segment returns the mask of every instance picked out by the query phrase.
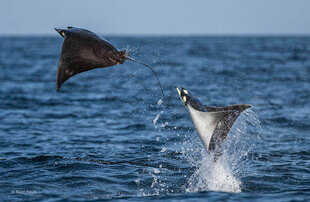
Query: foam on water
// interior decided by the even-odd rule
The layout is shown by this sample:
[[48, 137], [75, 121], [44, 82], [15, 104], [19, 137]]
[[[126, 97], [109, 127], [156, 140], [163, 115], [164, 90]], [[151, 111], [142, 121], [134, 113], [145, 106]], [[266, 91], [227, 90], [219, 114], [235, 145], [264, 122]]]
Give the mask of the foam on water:
[[236, 193], [241, 192], [241, 181], [235, 176], [233, 171], [230, 168], [227, 162], [226, 162], [221, 159], [217, 162], [213, 162], [213, 158], [209, 156], [208, 158], [204, 158], [200, 163], [201, 163], [196, 171], [192, 175], [189, 179], [188, 184], [186, 188], [186, 192], [193, 192], [204, 191], [208, 190], [211, 191], [234, 192]]

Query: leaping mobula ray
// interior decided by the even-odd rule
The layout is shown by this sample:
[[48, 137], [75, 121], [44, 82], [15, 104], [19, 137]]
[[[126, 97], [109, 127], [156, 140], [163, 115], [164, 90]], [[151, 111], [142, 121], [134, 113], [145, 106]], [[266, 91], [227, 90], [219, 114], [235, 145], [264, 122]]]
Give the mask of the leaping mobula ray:
[[214, 153], [214, 161], [216, 161], [221, 154], [221, 145], [225, 140], [233, 124], [239, 115], [245, 110], [252, 106], [248, 104], [238, 104], [229, 106], [219, 107], [211, 107], [204, 105], [196, 98], [190, 94], [188, 90], [186, 90], [182, 86], [180, 90], [177, 86], [176, 88], [181, 100], [187, 109], [191, 117], [194, 126], [204, 146], [208, 153]]
[[132, 58], [129, 55], [126, 51], [120, 51], [107, 41], [96, 34], [88, 30], [80, 28], [70, 27], [66, 27], [69, 29], [55, 29], [64, 39], [59, 61], [56, 79], [56, 88], [58, 93], [62, 84], [71, 77], [82, 72], [98, 68], [102, 68], [124, 63], [127, 59], [138, 63], [143, 65], [147, 67], [154, 73], [161, 88], [163, 97], [164, 97], [164, 93], [157, 75], [155, 71], [148, 65]]

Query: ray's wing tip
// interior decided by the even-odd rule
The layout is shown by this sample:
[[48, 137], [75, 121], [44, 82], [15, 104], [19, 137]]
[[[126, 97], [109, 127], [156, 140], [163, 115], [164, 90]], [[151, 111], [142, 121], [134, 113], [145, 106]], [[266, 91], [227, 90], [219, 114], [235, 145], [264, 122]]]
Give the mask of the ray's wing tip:
[[248, 104], [245, 104], [245, 109], [252, 108], [252, 105]]
[[240, 109], [239, 108], [240, 112], [242, 112], [252, 107], [252, 105], [248, 104], [242, 104], [241, 108]]
[[56, 91], [59, 92], [60, 92], [60, 89], [62, 84], [60, 84], [58, 78], [56, 81]]

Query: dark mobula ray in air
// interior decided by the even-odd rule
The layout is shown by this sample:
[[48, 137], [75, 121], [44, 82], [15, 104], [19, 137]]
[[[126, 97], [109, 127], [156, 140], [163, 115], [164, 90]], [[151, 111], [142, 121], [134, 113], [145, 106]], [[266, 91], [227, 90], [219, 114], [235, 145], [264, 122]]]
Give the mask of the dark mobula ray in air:
[[98, 68], [102, 68], [124, 63], [127, 59], [143, 65], [149, 68], [153, 72], [156, 77], [162, 92], [162, 96], [164, 97], [164, 93], [160, 82], [156, 73], [150, 66], [146, 64], [129, 57], [129, 54], [125, 51], [120, 51], [111, 44], [96, 34], [88, 30], [79, 28], [69, 27], [66, 29], [55, 29], [64, 39], [58, 66], [56, 82], [57, 89], [58, 93], [62, 84], [71, 77], [79, 73]]

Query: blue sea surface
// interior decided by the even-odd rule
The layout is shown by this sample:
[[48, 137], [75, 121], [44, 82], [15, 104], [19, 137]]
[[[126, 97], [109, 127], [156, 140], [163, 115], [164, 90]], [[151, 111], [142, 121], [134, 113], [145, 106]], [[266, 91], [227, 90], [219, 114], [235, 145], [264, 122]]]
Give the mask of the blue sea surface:
[[[56, 72], [63, 39], [55, 34], [55, 37], [0, 37], [0, 108], [0, 201], [31, 200], [100, 200], [104, 199], [140, 201], [158, 200], [179, 201], [263, 200], [274, 201], [310, 201], [310, 37], [201, 37], [197, 36], [175, 37], [105, 37], [120, 50], [126, 49], [133, 57], [151, 65], [158, 74], [167, 97], [162, 101], [160, 89], [152, 72], [144, 66], [128, 61], [121, 65], [89, 71], [72, 77], [56, 92]], [[175, 86], [182, 86], [207, 105], [218, 106], [246, 103], [254, 106], [240, 115], [223, 145], [223, 154], [217, 163], [213, 162], [200, 141], [193, 126], [189, 115], [178, 96]]]

